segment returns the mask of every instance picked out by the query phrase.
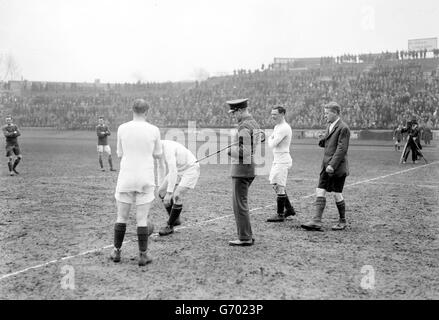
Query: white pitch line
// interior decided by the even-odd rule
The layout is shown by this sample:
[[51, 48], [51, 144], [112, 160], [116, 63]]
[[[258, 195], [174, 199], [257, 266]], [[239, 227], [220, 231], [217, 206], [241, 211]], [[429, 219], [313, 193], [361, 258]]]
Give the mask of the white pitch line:
[[[23, 273], [32, 269], [36, 269], [52, 264], [77, 257], [109, 248], [113, 247], [113, 245], [108, 245], [101, 248], [89, 250], [76, 255], [68, 256], [50, 261], [45, 263], [30, 267], [11, 273], [3, 275], [0, 278], [2, 280], [10, 277], [16, 275]], [[431, 163], [396, 172], [390, 174], [384, 175], [378, 177], [359, 181], [348, 185], [345, 187], [350, 187], [377, 180], [384, 179], [388, 177], [408, 172], [433, 165], [439, 163], [439, 160]], [[197, 226], [219, 220], [228, 218], [233, 216], [233, 214], [223, 216], [208, 220], [200, 222], [196, 224], [180, 227], [174, 229], [179, 230]], [[273, 203], [264, 207], [260, 207], [249, 210], [251, 212], [265, 208], [273, 206]], [[310, 197], [315, 196], [315, 193], [307, 195], [300, 198], [302, 200]], [[157, 237], [158, 233], [153, 233], [151, 236]], [[133, 241], [130, 240], [122, 242], [126, 244]], [[257, 212], [252, 214], [258, 214]]]
[[389, 174], [378, 177], [360, 181], [349, 185], [347, 186], [353, 186], [355, 185], [369, 182], [386, 178], [392, 176], [408, 172], [422, 168], [435, 164], [439, 163], [439, 161], [436, 161], [434, 162], [420, 166], [404, 170]]
[[[407, 187], [407, 184], [401, 183], [391, 183], [373, 182], [369, 182], [370, 184], [395, 186], [400, 186]], [[410, 184], [411, 187], [428, 188], [439, 188], [439, 184], [433, 185], [429, 185], [421, 184], [423, 185], [417, 184]]]

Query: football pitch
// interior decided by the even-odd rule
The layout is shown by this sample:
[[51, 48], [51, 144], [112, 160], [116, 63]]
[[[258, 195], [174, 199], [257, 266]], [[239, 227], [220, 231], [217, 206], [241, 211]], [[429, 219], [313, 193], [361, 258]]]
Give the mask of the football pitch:
[[[182, 223], [172, 235], [164, 237], [152, 234], [147, 251], [154, 261], [145, 267], [139, 267], [135, 215], [131, 214], [123, 247], [121, 263], [115, 264], [109, 258], [113, 241], [113, 228], [116, 217], [114, 193], [118, 173], [109, 171], [104, 157], [107, 172], [101, 172], [98, 167], [95, 132], [78, 131], [23, 130], [19, 141], [24, 158], [18, 167], [19, 175], [9, 177], [5, 157], [1, 163], [0, 188], [0, 299], [404, 299], [439, 299], [439, 154], [436, 142], [422, 150], [429, 162], [399, 164], [400, 153], [394, 150], [392, 141], [351, 141], [348, 153], [350, 172], [344, 191], [348, 228], [343, 231], [331, 231], [330, 227], [338, 220], [338, 214], [332, 195], [327, 195], [327, 204], [323, 218], [325, 232], [307, 232], [299, 226], [314, 214], [313, 202], [323, 153], [316, 140], [293, 140], [291, 147], [293, 166], [289, 173], [287, 191], [298, 214], [282, 223], [266, 223], [267, 217], [274, 213], [276, 198], [266, 176], [257, 176], [250, 188], [249, 201], [255, 245], [251, 247], [229, 247], [228, 241], [236, 238], [236, 228], [232, 208], [231, 182], [228, 165], [202, 164], [198, 185], [188, 196], [183, 208]], [[154, 200], [148, 219], [155, 225], [156, 231], [166, 223], [167, 215], [160, 201]], [[110, 139], [115, 167], [119, 168], [114, 132]]]

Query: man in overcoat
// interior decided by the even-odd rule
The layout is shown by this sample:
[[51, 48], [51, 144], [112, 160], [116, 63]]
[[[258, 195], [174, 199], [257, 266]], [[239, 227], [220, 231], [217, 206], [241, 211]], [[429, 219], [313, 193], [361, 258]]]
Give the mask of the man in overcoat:
[[349, 144], [350, 134], [350, 130], [347, 124], [340, 119], [341, 107], [337, 102], [331, 102], [324, 106], [324, 116], [328, 124], [326, 134], [319, 140], [319, 146], [324, 148], [324, 155], [322, 163], [318, 186], [316, 189], [315, 214], [311, 221], [301, 225], [302, 228], [311, 231], [322, 231], [322, 217], [326, 204], [326, 192], [332, 192], [335, 200], [339, 215], [339, 220], [337, 224], [332, 227], [332, 230], [343, 230], [347, 227], [345, 215], [345, 202], [342, 193], [346, 177], [349, 175], [348, 159], [347, 155]]

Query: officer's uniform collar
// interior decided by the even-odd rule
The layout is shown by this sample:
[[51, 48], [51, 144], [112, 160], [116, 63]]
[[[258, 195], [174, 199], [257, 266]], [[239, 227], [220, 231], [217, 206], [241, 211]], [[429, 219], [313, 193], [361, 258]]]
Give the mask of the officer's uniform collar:
[[243, 116], [241, 120], [238, 122], [241, 123], [246, 120], [252, 119], [253, 118], [252, 115], [247, 115]]

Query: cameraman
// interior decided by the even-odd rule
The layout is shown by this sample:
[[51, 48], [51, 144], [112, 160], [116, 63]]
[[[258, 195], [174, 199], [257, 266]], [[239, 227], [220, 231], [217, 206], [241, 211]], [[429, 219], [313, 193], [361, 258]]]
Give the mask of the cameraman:
[[404, 151], [403, 159], [403, 163], [405, 164], [407, 160], [409, 154], [411, 149], [412, 155], [412, 160], [415, 165], [417, 158], [418, 160], [418, 150], [422, 150], [422, 146], [420, 144], [420, 132], [418, 126], [417, 120], [407, 121], [407, 126], [402, 128], [401, 133], [407, 132], [408, 136], [407, 139], [407, 147]]

